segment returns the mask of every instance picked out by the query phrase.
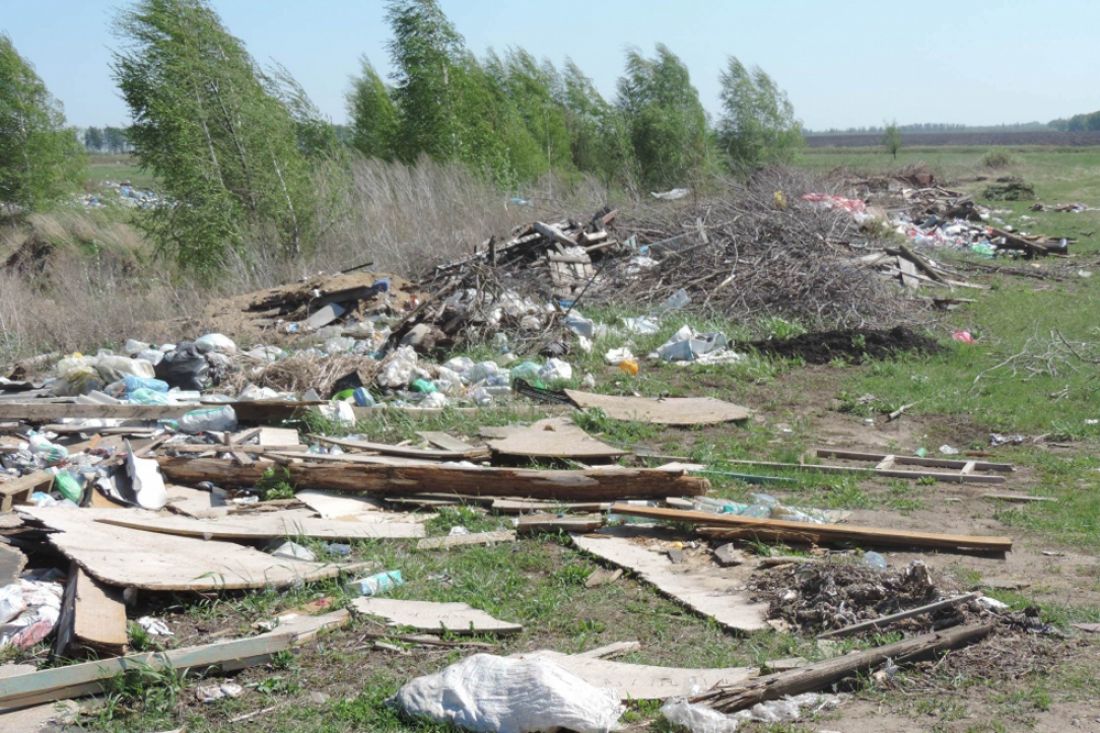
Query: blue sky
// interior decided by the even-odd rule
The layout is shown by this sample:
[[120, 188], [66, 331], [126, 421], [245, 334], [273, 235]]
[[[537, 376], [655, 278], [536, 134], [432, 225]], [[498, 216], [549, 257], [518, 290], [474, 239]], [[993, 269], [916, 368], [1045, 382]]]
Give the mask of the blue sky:
[[[882, 2], [859, 0], [680, 0], [672, 3], [653, 0], [441, 0], [441, 5], [475, 54], [516, 45], [559, 63], [569, 55], [610, 99], [623, 66], [623, 49], [633, 45], [650, 52], [656, 42], [664, 42], [686, 62], [707, 110], [718, 112], [718, 74], [730, 53], [747, 64], [761, 66], [786, 90], [805, 126], [814, 129], [882, 124], [884, 120], [986, 124], [1042, 120], [1100, 109], [1100, 42], [1100, 3], [1087, 0], [1022, 0]], [[385, 45], [389, 37], [383, 0], [212, 0], [223, 21], [261, 63], [276, 59], [294, 74], [324, 113], [336, 121], [345, 121], [344, 95], [364, 53], [383, 73], [390, 69]], [[80, 126], [125, 123], [128, 114], [109, 76], [110, 50], [117, 45], [109, 24], [123, 0], [0, 0], [0, 26], [64, 105], [70, 123]]]

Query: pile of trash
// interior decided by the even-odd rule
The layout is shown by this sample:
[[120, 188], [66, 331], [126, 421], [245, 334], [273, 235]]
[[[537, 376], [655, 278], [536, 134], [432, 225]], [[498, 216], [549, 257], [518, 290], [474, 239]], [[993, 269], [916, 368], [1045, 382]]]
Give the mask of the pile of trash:
[[121, 182], [106, 181], [102, 183], [100, 192], [83, 194], [80, 199], [80, 203], [86, 208], [91, 209], [103, 208], [110, 205], [121, 205], [129, 208], [146, 209], [152, 209], [157, 208], [167, 203], [167, 199], [150, 189], [142, 189], [134, 187], [128, 179]]

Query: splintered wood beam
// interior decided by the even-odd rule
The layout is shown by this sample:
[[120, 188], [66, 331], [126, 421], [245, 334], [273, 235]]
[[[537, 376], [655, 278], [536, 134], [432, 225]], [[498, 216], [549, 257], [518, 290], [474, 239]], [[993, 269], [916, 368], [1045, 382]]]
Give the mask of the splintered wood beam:
[[[326, 489], [395, 497], [437, 491], [444, 486], [449, 493], [464, 496], [489, 496], [592, 501], [608, 501], [626, 498], [663, 498], [667, 496], [696, 496], [705, 494], [709, 487], [707, 479], [658, 469], [594, 469], [561, 471], [511, 468], [468, 467], [428, 464], [397, 465], [333, 462], [324, 464], [294, 463], [284, 467], [296, 487], [302, 489]], [[187, 483], [211, 481], [218, 485], [254, 486], [272, 464], [264, 462], [242, 467], [221, 459], [161, 456], [157, 460], [164, 475], [172, 481]]]
[[794, 669], [755, 678], [730, 686], [719, 687], [691, 698], [691, 702], [700, 703], [721, 712], [730, 713], [767, 701], [823, 689], [844, 678], [869, 671], [889, 660], [900, 664], [976, 642], [992, 632], [994, 623], [960, 626], [914, 637], [890, 644], [825, 660]]
[[623, 504], [613, 504], [610, 513], [698, 525], [707, 530], [707, 534], [718, 537], [729, 531], [735, 535], [762, 536], [788, 541], [822, 543], [853, 542], [866, 545], [919, 547], [990, 552], [1006, 552], [1012, 549], [1012, 539], [1008, 537], [943, 534], [889, 529], [854, 525], [826, 524], [746, 517], [708, 512], [670, 509]]

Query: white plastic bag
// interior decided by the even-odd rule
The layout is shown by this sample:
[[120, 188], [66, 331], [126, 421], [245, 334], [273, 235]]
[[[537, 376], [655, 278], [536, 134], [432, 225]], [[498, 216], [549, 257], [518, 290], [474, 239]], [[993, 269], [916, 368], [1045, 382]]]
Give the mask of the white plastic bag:
[[617, 728], [617, 721], [625, 709], [614, 691], [594, 686], [546, 659], [516, 659], [478, 653], [452, 665], [439, 672], [414, 679], [404, 685], [393, 698], [394, 703], [411, 716], [425, 716], [438, 721], [449, 722], [477, 733], [533, 733], [563, 729], [583, 733], [606, 733]]
[[691, 703], [682, 698], [668, 701], [660, 709], [662, 716], [670, 723], [691, 733], [735, 733], [739, 725], [739, 720], [727, 716], [722, 713], [701, 704]]
[[409, 346], [400, 346], [386, 360], [381, 370], [376, 378], [376, 382], [382, 387], [392, 389], [397, 389], [406, 387], [412, 379], [413, 374], [417, 364], [417, 353]]

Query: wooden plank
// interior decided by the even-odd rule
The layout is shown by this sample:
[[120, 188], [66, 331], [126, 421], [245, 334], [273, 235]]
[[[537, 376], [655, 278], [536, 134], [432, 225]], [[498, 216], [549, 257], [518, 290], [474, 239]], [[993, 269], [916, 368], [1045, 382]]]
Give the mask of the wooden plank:
[[925, 547], [947, 549], [965, 549], [990, 552], [1008, 552], [1012, 547], [1011, 537], [962, 535], [920, 532], [850, 525], [826, 524], [746, 517], [706, 512], [647, 507], [629, 504], [613, 504], [611, 513], [705, 526], [719, 531], [711, 534], [719, 537], [721, 529], [745, 530], [769, 537], [782, 537], [789, 541], [812, 542], [853, 542], [870, 545]]
[[292, 631], [231, 640], [161, 652], [136, 654], [59, 667], [0, 678], [0, 709], [13, 709], [63, 699], [99, 693], [109, 690], [114, 678], [129, 671], [172, 670], [201, 673], [215, 666], [224, 671], [231, 671], [267, 662], [275, 653], [290, 649], [296, 638]]
[[283, 447], [300, 445], [301, 443], [297, 429], [263, 426], [259, 428], [258, 441], [260, 446], [279, 446]]
[[303, 330], [308, 331], [313, 331], [323, 327], [334, 321], [347, 312], [347, 308], [338, 303], [331, 302], [324, 305], [310, 315], [303, 323]]
[[228, 506], [214, 504], [215, 497], [212, 492], [171, 484], [167, 484], [166, 489], [167, 499], [166, 508], [179, 514], [200, 519], [224, 516], [228, 513]]
[[584, 409], [599, 408], [609, 418], [678, 426], [709, 424], [746, 420], [752, 415], [752, 411], [744, 407], [712, 398], [675, 398], [653, 399], [641, 397], [604, 395], [568, 389], [564, 393], [578, 406]]
[[368, 512], [374, 512], [385, 511], [385, 506], [380, 500], [368, 497], [312, 490], [297, 491], [294, 497], [316, 512], [323, 519], [332, 519], [356, 516]]
[[691, 702], [701, 703], [721, 712], [730, 713], [766, 701], [827, 688], [845, 677], [865, 673], [890, 660], [899, 665], [929, 655], [975, 642], [983, 638], [993, 630], [994, 623], [961, 626], [906, 639], [893, 643], [820, 661], [795, 669], [759, 677], [728, 687], [720, 687], [691, 698]]
[[126, 610], [121, 591], [116, 588], [105, 587], [76, 566], [73, 574], [75, 578], [75, 605], [73, 621], [73, 637], [75, 643], [114, 655], [123, 653], [128, 642]]
[[26, 564], [27, 559], [23, 552], [16, 548], [0, 542], [0, 587], [8, 585], [17, 581]]
[[494, 453], [511, 456], [534, 458], [612, 459], [630, 452], [604, 443], [594, 438], [565, 418], [547, 418], [526, 426], [513, 425], [498, 429], [492, 429], [492, 437], [488, 440], [489, 446]]
[[60, 531], [49, 536], [50, 543], [81, 566], [90, 576], [110, 585], [156, 591], [210, 591], [281, 587], [338, 576], [343, 570], [352, 571], [362, 566], [355, 564], [341, 566], [280, 558], [231, 542], [209, 541], [126, 528], [94, 521], [122, 510], [79, 509], [63, 507], [24, 507], [19, 510]]
[[547, 650], [539, 650], [515, 655], [519, 659], [543, 659], [554, 663], [594, 686], [615, 690], [622, 701], [641, 700], [663, 700], [675, 697], [685, 697], [707, 689], [730, 686], [746, 681], [757, 675], [757, 667], [743, 667], [708, 669], [664, 667], [617, 662], [581, 654], [573, 655]]
[[161, 515], [135, 510], [113, 512], [96, 518], [97, 522], [144, 531], [189, 537], [220, 540], [259, 540], [301, 537], [332, 540], [424, 537], [425, 531], [422, 522], [387, 521], [384, 513], [377, 513], [378, 521], [349, 521], [318, 519], [309, 511], [286, 510], [249, 515], [236, 515], [219, 518], [201, 519], [172, 515]]
[[464, 603], [444, 603], [371, 597], [352, 600], [352, 607], [356, 613], [384, 618], [390, 627], [408, 627], [421, 632], [463, 634], [492, 633], [515, 633], [522, 630], [522, 625], [499, 620], [479, 609], [475, 609]]
[[635, 573], [662, 593], [704, 616], [712, 618], [723, 627], [742, 632], [748, 632], [769, 628], [765, 619], [768, 604], [752, 602], [745, 584], [756, 566], [751, 563], [729, 568], [721, 568], [715, 565], [673, 564], [659, 547], [652, 550], [636, 541], [653, 540], [654, 531], [630, 527], [606, 528], [593, 535], [571, 535], [572, 542], [580, 549], [624, 569]]
[[452, 547], [475, 545], [487, 545], [508, 542], [515, 542], [517, 533], [513, 530], [496, 531], [451, 535], [421, 539], [417, 544], [417, 549], [423, 550], [432, 549], [448, 549]]
[[545, 513], [578, 512], [582, 513], [605, 512], [610, 508], [610, 502], [561, 502], [541, 500], [497, 498], [493, 500], [490, 508], [495, 512], [505, 514], [519, 514], [529, 512]]
[[969, 593], [935, 601], [918, 607], [860, 622], [819, 634], [817, 638], [821, 639], [845, 636], [863, 631], [880, 629], [894, 622], [962, 604], [978, 598], [981, 594], [976, 592]]
[[418, 448], [410, 446], [399, 446], [373, 442], [338, 439], [320, 435], [309, 435], [311, 439], [325, 443], [351, 449], [379, 453], [384, 455], [431, 460], [456, 460], [488, 458], [490, 453], [487, 447], [474, 447], [470, 452], [458, 452], [449, 450], [422, 448]]
[[997, 500], [1021, 503], [1040, 502], [1058, 502], [1057, 498], [1052, 497], [1038, 496], [1010, 493], [994, 493], [985, 493], [980, 496], [986, 499]]
[[0, 484], [0, 511], [10, 511], [15, 503], [25, 502], [32, 492], [48, 487], [52, 484], [54, 477], [53, 473], [48, 470], [39, 470], [18, 478]]
[[725, 463], [773, 469], [800, 471], [810, 471], [831, 474], [851, 474], [917, 480], [924, 478], [934, 479], [941, 482], [998, 484], [1006, 481], [1005, 477], [1000, 475], [969, 474], [899, 469], [878, 469], [873, 467], [777, 462], [734, 459], [724, 459]]
[[8, 419], [40, 422], [70, 418], [111, 418], [141, 420], [175, 419], [192, 410], [217, 405], [228, 404], [233, 407], [239, 420], [245, 422], [277, 421], [290, 418], [301, 409], [322, 403], [316, 402], [293, 402], [274, 400], [243, 401], [227, 403], [164, 405], [112, 404], [92, 404], [41, 400], [33, 403], [27, 402], [14, 403], [0, 401], [0, 420]]
[[[518, 496], [546, 499], [600, 501], [624, 498], [663, 498], [667, 496], [693, 496], [705, 494], [710, 485], [706, 479], [677, 473], [649, 469], [607, 468], [564, 471], [436, 465], [375, 465], [338, 462], [338, 466], [305, 464], [285, 466], [292, 483], [299, 488], [340, 490], [379, 496], [427, 493], [445, 487], [448, 492], [460, 495], [513, 497]], [[230, 462], [207, 458], [163, 457], [157, 458], [165, 477], [185, 483], [211, 481], [220, 486], [254, 486], [262, 476], [266, 466], [258, 463], [253, 466], [234, 466]]]
[[565, 246], [577, 246], [577, 242], [562, 232], [557, 225], [549, 225], [542, 222], [534, 222], [533, 227], [535, 231], [544, 237]]
[[[893, 455], [894, 462], [899, 465], [908, 465], [932, 467], [962, 469], [971, 462], [976, 470], [1002, 472], [1014, 472], [1014, 464], [977, 461], [971, 461], [943, 458]], [[890, 456], [886, 454], [827, 448], [819, 448], [815, 450], [815, 456], [823, 458], [834, 458], [873, 462], [881, 461]]]
[[604, 516], [599, 514], [579, 515], [562, 515], [543, 513], [541, 514], [527, 514], [521, 515], [516, 525], [516, 532], [521, 535], [530, 535], [545, 532], [589, 532], [601, 528], [606, 522]]
[[418, 431], [417, 435], [429, 443], [443, 449], [460, 453], [466, 453], [476, 448], [466, 442], [452, 436], [445, 432], [435, 431]]
[[257, 455], [261, 456], [273, 453], [303, 453], [308, 451], [308, 447], [300, 444], [294, 445], [276, 445], [272, 446], [240, 444], [226, 445], [199, 443], [169, 443], [164, 445], [163, 449], [179, 453], [201, 453], [227, 454], [240, 453], [246, 455]]

